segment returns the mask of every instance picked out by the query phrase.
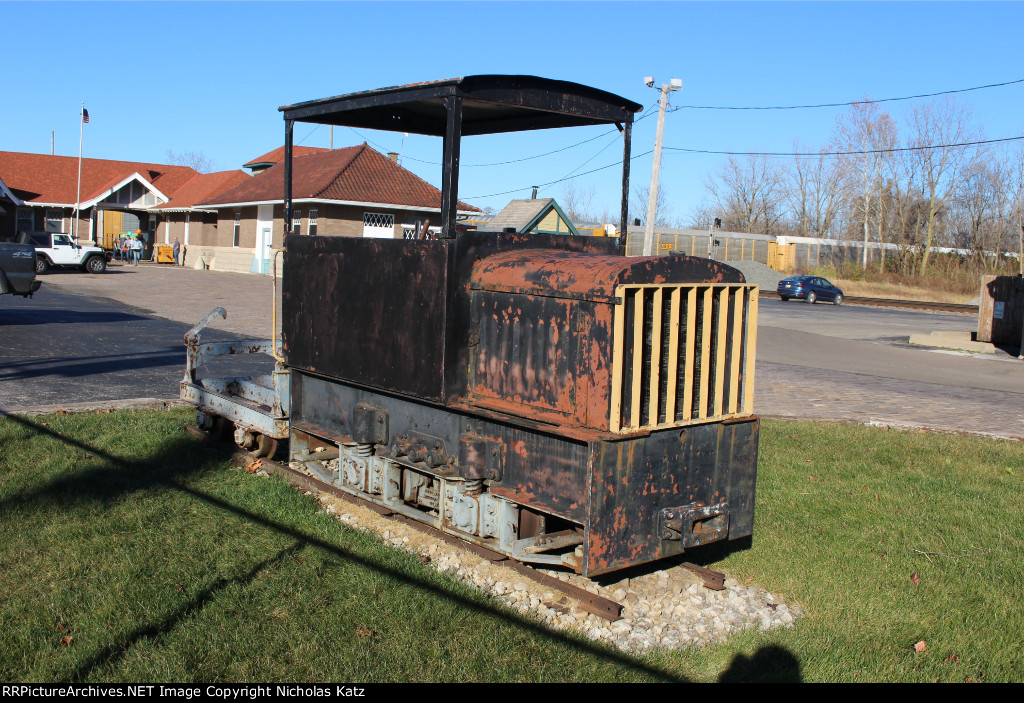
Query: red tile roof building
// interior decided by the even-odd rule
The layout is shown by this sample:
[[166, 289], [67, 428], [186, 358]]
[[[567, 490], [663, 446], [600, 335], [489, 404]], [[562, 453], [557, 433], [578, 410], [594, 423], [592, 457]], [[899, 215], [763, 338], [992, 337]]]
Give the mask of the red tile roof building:
[[[425, 226], [435, 229], [440, 225], [441, 191], [365, 144], [333, 150], [311, 150], [292, 157], [293, 233], [304, 234], [400, 238]], [[197, 207], [218, 210], [216, 235], [202, 242], [202, 264], [222, 270], [268, 271], [272, 249], [281, 247], [284, 227], [283, 197], [284, 177], [283, 150], [275, 150], [246, 164], [275, 162], [265, 170], [207, 200], [197, 203]], [[466, 215], [480, 212], [478, 208], [459, 202], [458, 213]]]
[[[253, 176], [280, 162], [283, 160], [285, 147], [283, 146], [254, 159], [243, 165], [243, 168], [250, 169]], [[320, 147], [293, 146], [293, 157], [322, 152], [331, 151], [329, 149]]]
[[[185, 223], [194, 217], [199, 227], [204, 215], [193, 207], [197, 201], [208, 199], [250, 177], [240, 170], [201, 175], [188, 166], [86, 158], [81, 159], [81, 183], [79, 187], [79, 160], [75, 157], [0, 151], [0, 200], [9, 205], [0, 216], [0, 241], [14, 239], [19, 231], [59, 231], [78, 235], [79, 241], [111, 248], [120, 233], [142, 230], [147, 241], [146, 256], [151, 253], [153, 244], [170, 243], [176, 220], [180, 220], [180, 235], [185, 236]], [[206, 213], [207, 219], [213, 219], [212, 213]], [[76, 202], [78, 215], [75, 228]]]
[[[186, 166], [83, 158], [81, 196], [78, 200], [78, 158], [0, 151], [0, 240], [14, 238], [18, 230], [50, 230], [74, 233], [74, 205], [79, 202], [78, 239], [111, 248], [121, 231], [143, 230], [147, 257], [155, 244], [170, 244], [176, 238], [186, 251], [184, 265], [235, 271], [266, 272], [272, 248], [281, 246], [283, 235], [283, 146], [246, 163], [256, 174], [250, 177], [241, 170], [202, 174]], [[293, 231], [299, 234], [401, 238], [424, 227], [439, 230], [441, 191], [365, 144], [334, 150], [296, 146], [293, 157]], [[481, 210], [462, 202], [457, 205], [459, 215], [477, 214]]]

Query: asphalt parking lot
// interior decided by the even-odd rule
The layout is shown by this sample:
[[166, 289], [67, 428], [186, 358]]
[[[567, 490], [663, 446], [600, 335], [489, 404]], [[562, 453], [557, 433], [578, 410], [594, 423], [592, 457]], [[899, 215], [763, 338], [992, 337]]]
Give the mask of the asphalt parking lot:
[[[931, 329], [972, 329], [974, 318], [822, 305], [765, 302], [760, 315], [754, 407], [761, 416], [845, 421], [1024, 439], [1024, 366], [1014, 358], [911, 348], [904, 337]], [[42, 277], [43, 289], [32, 301], [5, 295], [0, 301], [0, 365], [21, 371], [0, 377], [0, 410], [43, 404], [23, 389], [14, 394], [11, 382], [52, 383], [68, 399], [87, 393], [114, 395], [126, 376], [141, 381], [158, 372], [176, 380], [169, 386], [162, 380], [156, 388], [140, 386], [139, 392], [159, 394], [165, 387], [174, 399], [184, 362], [183, 333], [216, 307], [226, 308], [227, 320], [217, 319], [208, 327], [210, 338], [269, 339], [272, 316], [273, 281], [266, 276], [187, 269], [164, 265], [124, 266], [115, 261], [104, 275], [57, 271]], [[66, 298], [60, 304], [57, 294], [77, 298], [83, 311], [101, 316], [86, 324], [62, 319], [60, 310], [70, 309]], [[15, 347], [26, 345], [47, 350], [49, 361], [28, 371]], [[29, 308], [49, 325], [3, 324], [13, 311], [20, 316]], [[89, 327], [103, 334], [81, 335]]]

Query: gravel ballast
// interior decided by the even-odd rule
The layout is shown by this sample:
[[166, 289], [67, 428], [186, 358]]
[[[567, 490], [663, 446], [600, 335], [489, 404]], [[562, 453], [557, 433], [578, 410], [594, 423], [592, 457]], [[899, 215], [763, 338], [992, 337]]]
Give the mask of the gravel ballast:
[[766, 291], [773, 292], [777, 290], [779, 282], [784, 276], [762, 263], [753, 261], [729, 261], [724, 263], [741, 271], [747, 283], [758, 285], [762, 291]]
[[[388, 519], [363, 506], [323, 493], [315, 494], [322, 510], [353, 528], [373, 533], [393, 546], [411, 552], [433, 568], [494, 597], [513, 610], [535, 618], [556, 629], [573, 630], [593, 640], [609, 644], [624, 652], [638, 653], [654, 648], [678, 649], [721, 641], [733, 632], [753, 628], [763, 631], [777, 627], [791, 627], [801, 614], [799, 607], [785, 604], [780, 596], [755, 585], [741, 583], [727, 576], [724, 591], [706, 589], [698, 575], [673, 562], [652, 566], [641, 574], [618, 578], [614, 574], [599, 583], [565, 571], [540, 569], [543, 573], [624, 605], [622, 618], [614, 623], [583, 611], [561, 594], [506, 567], [459, 548], [401, 522]], [[267, 476], [261, 469], [256, 474]]]

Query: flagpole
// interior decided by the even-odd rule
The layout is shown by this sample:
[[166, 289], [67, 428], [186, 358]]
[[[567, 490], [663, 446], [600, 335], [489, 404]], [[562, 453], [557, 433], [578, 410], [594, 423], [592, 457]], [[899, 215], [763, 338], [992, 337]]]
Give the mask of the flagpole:
[[74, 238], [77, 245], [79, 237], [79, 212], [81, 193], [81, 176], [82, 154], [82, 146], [84, 130], [84, 100], [82, 103], [82, 111], [80, 114], [80, 138], [79, 151], [78, 174], [78, 186], [76, 202], [74, 210], [75, 217], [74, 226]]

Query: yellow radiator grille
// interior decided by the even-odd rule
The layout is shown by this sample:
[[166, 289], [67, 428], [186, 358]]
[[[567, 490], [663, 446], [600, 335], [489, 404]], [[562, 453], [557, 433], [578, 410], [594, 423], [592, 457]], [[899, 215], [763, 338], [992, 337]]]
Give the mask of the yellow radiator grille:
[[616, 293], [621, 301], [615, 308], [610, 428], [612, 432], [623, 433], [705, 422], [752, 414], [758, 287], [745, 284], [687, 284], [683, 285], [627, 285], [618, 287]]

